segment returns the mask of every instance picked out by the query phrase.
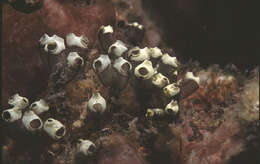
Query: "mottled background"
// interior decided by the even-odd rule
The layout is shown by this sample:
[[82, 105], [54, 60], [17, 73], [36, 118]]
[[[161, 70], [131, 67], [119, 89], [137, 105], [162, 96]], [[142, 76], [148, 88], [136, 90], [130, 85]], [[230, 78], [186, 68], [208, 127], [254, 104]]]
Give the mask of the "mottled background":
[[[1, 119], [1, 124], [4, 134], [2, 140], [3, 148], [2, 159], [5, 164], [52, 163], [81, 163], [75, 160], [75, 140], [80, 137], [90, 138], [98, 142], [102, 142], [103, 147], [94, 159], [84, 162], [105, 164], [116, 163], [120, 164], [173, 163], [200, 164], [245, 163], [256, 164], [260, 162], [259, 155], [259, 59], [256, 40], [260, 37], [254, 33], [255, 28], [254, 24], [256, 7], [249, 9], [252, 5], [244, 1], [203, 0], [66, 0], [4, 0], [3, 4], [2, 27], [2, 90], [1, 111], [8, 108], [7, 100], [12, 95], [18, 92], [22, 95], [29, 98], [31, 102], [46, 94], [48, 82], [49, 70], [39, 57], [41, 53], [38, 42], [43, 33], [56, 34], [63, 37], [70, 32], [87, 35], [90, 40], [91, 51], [86, 53], [89, 61], [86, 65], [83, 77], [78, 76], [64, 88], [67, 95], [52, 105], [53, 111], [50, 115], [62, 121], [68, 128], [68, 134], [63, 141], [56, 142], [32, 137], [28, 138], [17, 125], [6, 125]], [[116, 24], [117, 20], [124, 20], [130, 22], [136, 21], [144, 25], [146, 32], [142, 45], [156, 46], [175, 51], [182, 64], [183, 71], [193, 71], [201, 80], [200, 88], [193, 94], [181, 102], [181, 111], [178, 121], [170, 124], [163, 122], [153, 122], [151, 125], [145, 122], [143, 117], [138, 115], [142, 108], [142, 102], [136, 101], [138, 94], [131, 85], [127, 86], [115, 103], [109, 94], [108, 90], [102, 86], [91, 67], [92, 60], [98, 56], [97, 39], [97, 32], [100, 25]], [[116, 113], [97, 120], [86, 120], [86, 103], [94, 89], [99, 89], [110, 102], [109, 108]], [[108, 134], [103, 134], [102, 128], [108, 128]]]

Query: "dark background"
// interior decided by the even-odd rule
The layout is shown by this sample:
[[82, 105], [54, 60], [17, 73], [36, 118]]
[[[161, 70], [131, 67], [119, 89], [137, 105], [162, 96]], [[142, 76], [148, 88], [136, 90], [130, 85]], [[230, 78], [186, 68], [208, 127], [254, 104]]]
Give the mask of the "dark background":
[[166, 38], [169, 45], [175, 48], [183, 56], [187, 59], [191, 58], [200, 62], [204, 66], [217, 63], [221, 65], [225, 65], [229, 63], [234, 63], [238, 68], [245, 69], [252, 68], [259, 63], [259, 50], [255, 49], [259, 46], [259, 33], [256, 33], [257, 25], [257, 6], [252, 1], [232, 0], [166, 0], [162, 1], [154, 0], [143, 0], [144, 8], [159, 12], [150, 12], [152, 17], [156, 17], [159, 26], [163, 27], [164, 38]]

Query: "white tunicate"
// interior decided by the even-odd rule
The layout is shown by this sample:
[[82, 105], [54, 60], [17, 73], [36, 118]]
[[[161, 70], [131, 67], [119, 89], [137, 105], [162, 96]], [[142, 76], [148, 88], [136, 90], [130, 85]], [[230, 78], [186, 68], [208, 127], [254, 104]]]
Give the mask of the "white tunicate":
[[180, 92], [180, 89], [178, 85], [176, 84], [178, 83], [173, 83], [171, 84], [170, 84], [164, 87], [163, 90], [164, 94], [168, 97], [172, 97], [176, 95]]
[[177, 76], [178, 75], [178, 71], [176, 69], [173, 73], [174, 76]]
[[43, 127], [44, 131], [53, 139], [56, 140], [60, 139], [65, 135], [66, 131], [65, 126], [60, 122], [59, 121], [52, 118], [50, 118], [46, 120]]
[[137, 22], [132, 22], [134, 23], [128, 23], [129, 26], [137, 27], [138, 29], [143, 30], [143, 25], [141, 25]]
[[9, 109], [6, 110], [2, 112], [2, 117], [4, 121], [5, 119], [5, 121], [10, 123], [18, 120], [21, 119], [22, 115], [22, 110], [26, 108], [29, 104], [29, 102], [27, 98], [20, 96], [18, 93], [14, 95], [10, 98], [9, 97], [8, 104], [9, 104], [13, 106], [13, 108]]
[[164, 115], [164, 110], [160, 108], [154, 108], [150, 109], [151, 108], [147, 109], [145, 116], [148, 118], [151, 118], [155, 116], [160, 116]]
[[36, 101], [30, 105], [30, 109], [32, 110], [38, 115], [49, 110], [49, 106], [45, 100], [41, 99], [38, 101]]
[[79, 139], [77, 145], [78, 152], [79, 152], [85, 155], [86, 156], [90, 156], [94, 154], [96, 150], [96, 146], [95, 145], [92, 141], [88, 140]]
[[82, 57], [80, 56], [79, 55], [77, 52], [70, 52], [67, 58], [67, 62], [69, 67], [71, 67], [75, 65], [76, 63], [77, 65], [77, 60], [80, 60], [81, 62], [81, 66], [85, 65], [84, 64], [84, 61]]
[[108, 26], [102, 26], [101, 25], [100, 30], [102, 30], [103, 34], [112, 33], [113, 33], [113, 27], [110, 25], [106, 25]]
[[21, 109], [25, 109], [29, 104], [29, 102], [27, 98], [20, 96], [18, 93], [14, 95], [8, 100], [8, 104], [15, 106], [17, 108]]
[[14, 107], [13, 108], [5, 110], [2, 112], [2, 117], [4, 121], [11, 123], [18, 120], [22, 118], [22, 110], [18, 109], [20, 108]]
[[155, 73], [156, 72], [153, 67], [152, 64], [152, 62], [148, 60], [146, 60], [144, 61], [136, 67], [134, 73], [136, 77], [142, 78], [146, 80], [151, 78]]
[[192, 72], [188, 72], [185, 74], [185, 78], [188, 79], [194, 80], [199, 86], [200, 80], [200, 78], [195, 76], [194, 76]]
[[116, 59], [113, 66], [121, 75], [126, 76], [127, 76], [129, 72], [132, 68], [132, 67], [131, 63], [126, 60], [122, 57], [120, 57]]
[[95, 112], [96, 114], [96, 112], [101, 113], [105, 112], [106, 108], [106, 100], [99, 94], [101, 93], [95, 92], [97, 93], [93, 93], [91, 98], [89, 99], [88, 104], [88, 108], [91, 112]]
[[165, 110], [168, 114], [177, 114], [179, 110], [179, 107], [177, 101], [173, 100], [168, 104], [166, 105]]
[[63, 38], [59, 37], [56, 35], [54, 35], [50, 37], [46, 34], [44, 34], [40, 39], [39, 41], [40, 43], [43, 47], [45, 52], [52, 54], [55, 54], [56, 55], [61, 53], [65, 48], [64, 40]]
[[71, 33], [67, 35], [66, 38], [66, 43], [69, 47], [74, 46], [82, 48], [87, 48], [88, 46], [89, 41], [88, 39], [85, 35], [77, 36], [73, 33]]
[[108, 50], [109, 55], [110, 54], [113, 54], [118, 57], [122, 56], [122, 54], [128, 50], [128, 49], [122, 41], [118, 40], [110, 46]]
[[153, 58], [158, 58], [162, 56], [163, 54], [161, 50], [162, 49], [157, 48], [159, 47], [156, 47], [148, 49], [150, 50], [150, 56]]
[[160, 88], [162, 88], [169, 84], [169, 79], [165, 76], [160, 73], [158, 73], [154, 75], [151, 79], [152, 83], [156, 86]]
[[131, 49], [128, 53], [128, 55], [131, 61], [135, 61], [136, 62], [140, 61], [149, 60], [150, 58], [150, 53], [149, 55], [150, 51], [149, 48], [145, 47], [146, 48], [140, 49], [139, 47], [135, 47]]
[[108, 55], [101, 55], [96, 59], [94, 60], [93, 65], [94, 70], [100, 73], [101, 72], [102, 72], [106, 69], [111, 65], [111, 61]]
[[33, 131], [38, 130], [42, 128], [42, 121], [33, 111], [29, 110], [30, 111], [25, 111], [25, 112], [22, 118], [22, 121], [25, 127], [28, 131]]
[[172, 66], [173, 67], [178, 67], [178, 62], [176, 57], [173, 57], [166, 53], [166, 54], [163, 55], [161, 59], [163, 64]]

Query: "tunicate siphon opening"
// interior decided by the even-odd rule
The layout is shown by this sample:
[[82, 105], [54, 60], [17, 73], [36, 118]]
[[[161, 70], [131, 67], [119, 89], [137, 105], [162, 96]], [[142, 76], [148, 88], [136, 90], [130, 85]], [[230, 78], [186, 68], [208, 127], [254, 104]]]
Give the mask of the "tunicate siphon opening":
[[96, 148], [94, 147], [96, 146], [90, 145], [89, 149], [87, 150], [92, 153], [95, 152]]
[[173, 110], [169, 109], [167, 109], [167, 111], [169, 114], [173, 114]]
[[76, 59], [77, 66], [78, 65], [82, 65], [82, 60], [80, 59]]
[[140, 50], [136, 50], [132, 51], [132, 54], [135, 55], [140, 53]]
[[34, 103], [30, 106], [33, 108], [36, 107], [36, 103]]
[[3, 119], [8, 120], [12, 117], [11, 116], [9, 112], [8, 111], [4, 111], [6, 112], [3, 112]]
[[49, 43], [47, 46], [48, 50], [54, 50], [57, 46], [56, 42], [51, 42], [53, 43]]
[[101, 60], [100, 62], [99, 60], [95, 62], [95, 68], [97, 69], [101, 67], [102, 65]]
[[31, 121], [30, 124], [31, 127], [36, 129], [40, 127], [41, 125], [41, 121], [39, 119], [35, 119]]
[[111, 49], [112, 53], [116, 48], [116, 46], [112, 46]]
[[56, 131], [56, 135], [59, 136], [63, 136], [65, 131], [66, 130], [62, 127], [60, 128]]
[[130, 69], [130, 65], [128, 63], [124, 63], [122, 66], [122, 70], [125, 72], [128, 72]]
[[93, 108], [97, 111], [102, 111], [102, 105], [99, 103], [97, 103], [93, 105]]
[[144, 67], [143, 67], [139, 69], [139, 73], [144, 76], [144, 75], [148, 74], [148, 70]]

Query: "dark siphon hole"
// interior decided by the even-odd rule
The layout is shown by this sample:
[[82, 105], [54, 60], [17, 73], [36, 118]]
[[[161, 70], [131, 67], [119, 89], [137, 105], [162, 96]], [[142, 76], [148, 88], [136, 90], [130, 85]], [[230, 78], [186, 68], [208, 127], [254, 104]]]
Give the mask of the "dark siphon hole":
[[76, 59], [76, 61], [77, 65], [81, 65], [82, 64], [82, 60], [80, 58]]
[[140, 50], [135, 50], [131, 52], [133, 53], [132, 54], [136, 55], [136, 54], [140, 53]]
[[97, 111], [101, 111], [102, 109], [102, 105], [99, 103], [97, 103], [93, 105], [93, 108]]
[[48, 50], [54, 50], [57, 46], [56, 42], [52, 42], [54, 43], [49, 43], [47, 46]]
[[148, 74], [148, 70], [144, 67], [143, 67], [139, 69], [139, 73], [142, 75], [144, 75]]
[[3, 118], [6, 120], [10, 119], [11, 117], [10, 113], [7, 111], [6, 110], [3, 114]]
[[116, 48], [116, 46], [113, 46], [112, 45], [111, 50], [113, 53]]
[[125, 21], [121, 20], [119, 21], [118, 22], [118, 27], [121, 28], [125, 26]]
[[77, 142], [78, 144], [82, 144], [80, 143], [83, 141], [79, 140]]
[[34, 103], [33, 102], [32, 107], [36, 107], [36, 103]]
[[167, 109], [167, 111], [169, 114], [173, 114], [173, 110], [169, 109]]
[[92, 153], [95, 152], [96, 149], [94, 145], [90, 145], [89, 149], [87, 150]]
[[63, 136], [63, 135], [65, 131], [66, 130], [62, 127], [60, 128], [56, 131], [56, 135], [59, 136]]
[[128, 63], [124, 63], [121, 68], [123, 68], [121, 69], [125, 72], [128, 72], [130, 69], [130, 65]]
[[94, 62], [96, 63], [94, 64], [96, 69], [100, 68], [102, 65], [101, 61], [97, 60], [99, 61]]
[[30, 122], [30, 126], [35, 129], [40, 127], [41, 125], [41, 123], [39, 119], [35, 119]]

